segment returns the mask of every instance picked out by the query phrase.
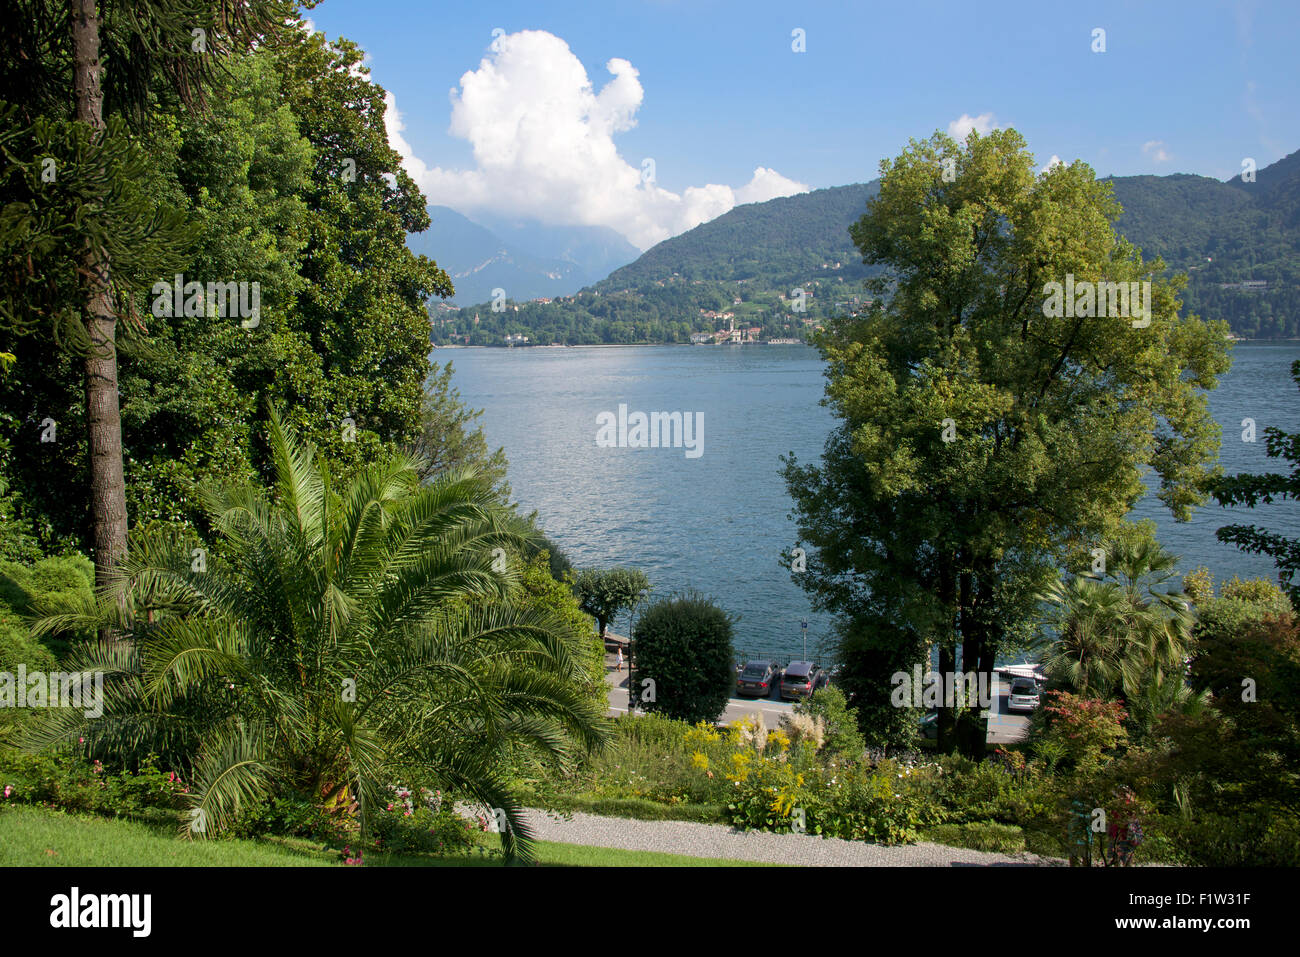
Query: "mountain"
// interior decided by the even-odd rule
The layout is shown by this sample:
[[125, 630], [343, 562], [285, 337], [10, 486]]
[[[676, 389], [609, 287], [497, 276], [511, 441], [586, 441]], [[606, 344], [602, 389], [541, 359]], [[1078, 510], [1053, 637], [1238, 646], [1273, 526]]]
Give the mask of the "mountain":
[[654, 246], [634, 262], [616, 271], [594, 288], [608, 290], [631, 287], [677, 275], [687, 279], [735, 281], [761, 279], [777, 287], [798, 282], [821, 269], [822, 264], [840, 262], [839, 276], [846, 280], [866, 278], [868, 271], [848, 236], [848, 227], [864, 214], [867, 201], [878, 193], [879, 181], [831, 188], [736, 207], [719, 217]]
[[[565, 226], [547, 225], [535, 220], [518, 219], [482, 214], [476, 220], [513, 246], [540, 259], [553, 258], [574, 265], [586, 278], [584, 283], [591, 283], [604, 278], [612, 271], [636, 259], [642, 252], [614, 229], [601, 226]], [[576, 292], [578, 286], [561, 294]]]
[[452, 302], [465, 304], [490, 300], [494, 289], [501, 287], [509, 298], [519, 300], [567, 295], [607, 275], [610, 270], [634, 259], [639, 251], [617, 233], [604, 227], [548, 226], [532, 222], [488, 221], [488, 225], [474, 221], [446, 206], [429, 206], [428, 211], [432, 221], [429, 230], [408, 235], [407, 244], [412, 251], [435, 260], [451, 276], [456, 292]]
[[[730, 327], [759, 328], [761, 337], [796, 336], [824, 317], [852, 309], [865, 298], [861, 281], [879, 270], [864, 265], [847, 232], [879, 188], [877, 181], [816, 191], [740, 207], [659, 244], [589, 287], [549, 304], [530, 303], [516, 296], [503, 313], [480, 307], [447, 315], [435, 331], [435, 343], [499, 344], [508, 335], [528, 336], [533, 343], [685, 342], [694, 334]], [[1160, 256], [1171, 269], [1188, 274], [1183, 308], [1207, 318], [1224, 318], [1242, 338], [1300, 337], [1300, 155], [1299, 151], [1259, 171], [1253, 184], [1187, 174], [1107, 178], [1123, 211], [1116, 228], [1150, 257]], [[796, 289], [806, 299], [802, 313], [792, 308]]]
[[1115, 197], [1125, 209], [1115, 227], [1150, 257], [1158, 255], [1174, 270], [1187, 273], [1189, 283], [1183, 293], [1184, 308], [1207, 318], [1226, 318], [1235, 334], [1243, 338], [1300, 338], [1300, 155], [1298, 151], [1257, 172], [1254, 182], [1243, 182], [1239, 175], [1225, 182], [1186, 174], [1110, 178]]

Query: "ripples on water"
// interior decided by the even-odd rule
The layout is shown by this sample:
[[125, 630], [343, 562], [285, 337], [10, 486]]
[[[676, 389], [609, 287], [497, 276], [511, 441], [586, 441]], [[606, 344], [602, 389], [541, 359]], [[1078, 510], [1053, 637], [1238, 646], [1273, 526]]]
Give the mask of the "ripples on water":
[[[437, 350], [436, 362], [454, 361], [454, 383], [467, 405], [485, 410], [481, 421], [490, 447], [505, 446], [513, 493], [525, 511], [538, 509], [542, 526], [578, 567], [626, 564], [644, 569], [659, 595], [696, 587], [738, 617], [736, 648], [783, 659], [801, 655], [800, 621], [807, 618], [810, 653], [827, 633], [828, 617], [815, 614], [778, 559], [796, 541], [778, 456], [793, 451], [804, 463], [817, 458], [834, 420], [819, 404], [825, 383], [820, 357], [809, 346], [697, 346], [668, 346]], [[1221, 460], [1227, 472], [1280, 470], [1266, 457], [1263, 430], [1268, 424], [1295, 430], [1298, 394], [1289, 377], [1290, 362], [1300, 357], [1298, 344], [1239, 344], [1233, 366], [1209, 401], [1224, 433]], [[1156, 519], [1162, 543], [1183, 558], [1182, 571], [1206, 563], [1219, 579], [1276, 575], [1271, 561], [1217, 542], [1214, 530], [1233, 521], [1253, 521], [1294, 537], [1300, 533], [1296, 504], [1282, 503], [1250, 510], [1200, 509], [1190, 523], [1175, 523], [1154, 498], [1147, 497], [1131, 517]], [[597, 413], [616, 412], [620, 402], [632, 411], [702, 413], [704, 455], [689, 460], [682, 449], [599, 448], [595, 443]], [[1252, 444], [1241, 442], [1242, 418], [1256, 420], [1259, 440]]]

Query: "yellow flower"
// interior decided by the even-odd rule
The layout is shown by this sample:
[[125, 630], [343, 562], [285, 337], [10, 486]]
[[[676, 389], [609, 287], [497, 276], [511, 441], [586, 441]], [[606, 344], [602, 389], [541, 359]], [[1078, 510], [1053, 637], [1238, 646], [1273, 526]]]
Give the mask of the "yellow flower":
[[709, 761], [707, 756], [701, 752], [697, 751], [692, 756], [692, 765], [696, 768], [702, 770], [707, 770], [709, 766]]

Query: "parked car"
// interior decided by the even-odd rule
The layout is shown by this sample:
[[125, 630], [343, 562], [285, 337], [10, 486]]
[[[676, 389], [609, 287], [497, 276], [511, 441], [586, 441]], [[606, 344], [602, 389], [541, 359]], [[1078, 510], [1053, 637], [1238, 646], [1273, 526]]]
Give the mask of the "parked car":
[[1017, 678], [1012, 682], [1008, 696], [1007, 710], [1013, 712], [1032, 712], [1039, 706], [1040, 694], [1037, 684], [1029, 679]]
[[773, 683], [777, 680], [778, 670], [772, 662], [765, 660], [747, 661], [739, 671], [736, 681], [736, 695], [741, 696], [752, 696], [765, 697], [769, 695]]
[[806, 698], [827, 684], [828, 677], [821, 667], [812, 662], [798, 661], [789, 663], [780, 682], [780, 694], [783, 699]]
[[922, 737], [931, 740], [937, 740], [938, 734], [938, 711], [930, 711], [918, 720], [918, 731]]

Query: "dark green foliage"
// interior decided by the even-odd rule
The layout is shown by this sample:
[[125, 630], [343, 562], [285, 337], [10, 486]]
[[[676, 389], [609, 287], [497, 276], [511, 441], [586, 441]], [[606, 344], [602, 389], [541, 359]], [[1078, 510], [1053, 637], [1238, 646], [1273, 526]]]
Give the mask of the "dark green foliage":
[[[0, 474], [0, 561], [29, 562], [39, 559], [42, 554], [37, 540], [32, 532], [30, 522], [25, 518], [22, 497], [8, 491], [8, 484], [3, 474]], [[0, 436], [0, 452], [7, 451], [5, 440]]]
[[453, 365], [449, 360], [440, 368], [435, 364], [426, 385], [420, 416], [420, 429], [413, 444], [413, 451], [426, 461], [422, 478], [426, 480], [443, 472], [472, 467], [482, 479], [499, 491], [503, 503], [508, 500], [510, 491], [506, 479], [507, 465], [503, 448], [489, 452], [481, 426], [476, 423], [483, 411], [468, 408], [462, 401], [459, 392], [452, 383]]
[[145, 756], [135, 768], [109, 767], [67, 749], [35, 756], [4, 747], [0, 752], [0, 793], [7, 787], [13, 789], [6, 800], [20, 803], [56, 805], [64, 810], [89, 812], [114, 817], [158, 816], [174, 820], [176, 811], [182, 807], [185, 784], [174, 772], [161, 770], [155, 756]]
[[[662, 600], [644, 610], [633, 631], [634, 681], [636, 688], [654, 687], [654, 701], [642, 699], [643, 709], [690, 722], [715, 720], [725, 707], [735, 681], [733, 640], [733, 619], [713, 602], [697, 594], [689, 594]], [[644, 684], [647, 679], [653, 682], [652, 687]]]
[[1291, 611], [1279, 611], [1274, 602], [1252, 602], [1239, 598], [1219, 598], [1205, 609], [1197, 629], [1198, 649], [1191, 668], [1191, 684], [1198, 690], [1209, 690], [1217, 712], [1228, 720], [1233, 743], [1230, 754], [1251, 756], [1248, 768], [1235, 769], [1225, 780], [1238, 782], [1257, 798], [1266, 798], [1300, 812], [1300, 627]]
[[[332, 47], [298, 30], [280, 41], [230, 63], [209, 89], [207, 114], [192, 117], [162, 94], [148, 126], [134, 135], [134, 155], [149, 157], [129, 188], [181, 216], [197, 233], [181, 262], [129, 271], [130, 258], [114, 259], [115, 284], [142, 322], [135, 351], [123, 349], [119, 371], [128, 516], [135, 527], [200, 522], [195, 486], [204, 480], [266, 474], [264, 397], [282, 400], [290, 420], [345, 472], [384, 449], [414, 442], [419, 434], [430, 343], [425, 298], [451, 292], [444, 272], [405, 249], [405, 233], [424, 222], [423, 201], [386, 142], [382, 91], [355, 70], [363, 54], [344, 40]], [[7, 439], [12, 456], [5, 469], [32, 532], [46, 551], [87, 547], [86, 431], [81, 367], [39, 328], [27, 324], [0, 343], [18, 358], [0, 379], [0, 443]], [[232, 316], [152, 316], [152, 282], [173, 280], [176, 271], [189, 280], [258, 282], [262, 293], [259, 324], [247, 330]], [[33, 195], [48, 206], [57, 195], [38, 192], [40, 168], [6, 164], [0, 199], [16, 210]], [[54, 309], [31, 299], [47, 283], [64, 290], [56, 248], [25, 284], [24, 304]], [[0, 228], [0, 255], [26, 278], [25, 240], [6, 245]], [[40, 424], [47, 416], [58, 423], [58, 442], [40, 443]], [[57, 185], [67, 192], [76, 186], [75, 167]], [[52, 472], [63, 478], [53, 489], [47, 479]]]
[[897, 708], [890, 700], [895, 686], [890, 677], [897, 672], [911, 673], [912, 666], [925, 656], [925, 643], [915, 632], [884, 620], [865, 620], [836, 623], [835, 632], [837, 639], [835, 658], [839, 667], [836, 682], [844, 691], [857, 716], [866, 746], [883, 749], [911, 747], [917, 740], [917, 724], [922, 712], [912, 708]]

